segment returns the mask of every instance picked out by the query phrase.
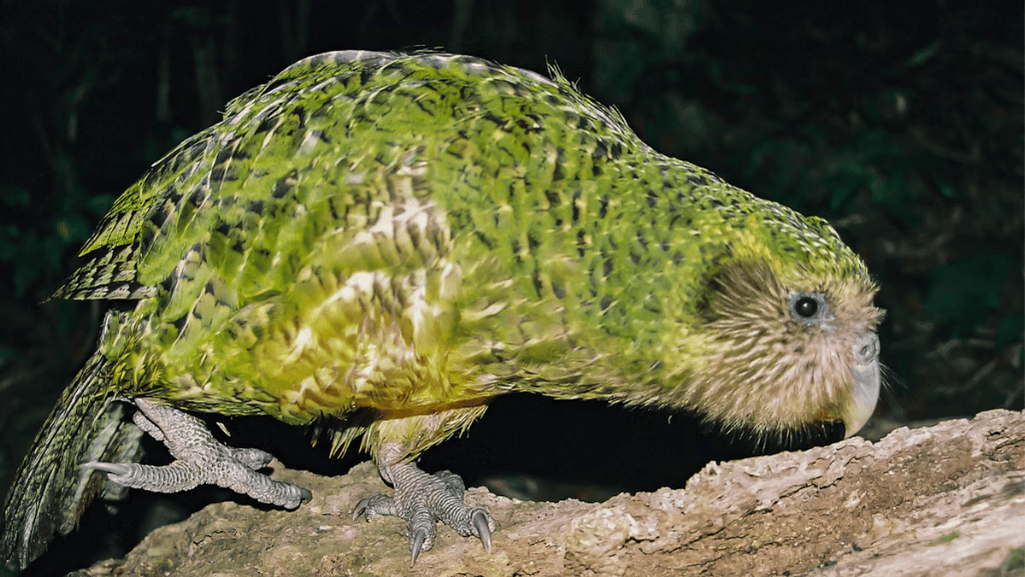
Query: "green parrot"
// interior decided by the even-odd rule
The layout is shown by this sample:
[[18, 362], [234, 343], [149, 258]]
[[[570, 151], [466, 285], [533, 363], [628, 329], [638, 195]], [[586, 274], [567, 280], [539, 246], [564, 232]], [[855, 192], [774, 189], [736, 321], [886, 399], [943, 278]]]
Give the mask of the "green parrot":
[[[261, 450], [231, 448], [214, 439], [193, 412], [231, 416], [268, 415], [289, 424], [316, 428], [340, 455], [358, 438], [395, 491], [361, 500], [353, 516], [395, 515], [407, 520], [412, 560], [433, 545], [437, 520], [490, 548], [494, 522], [486, 509], [464, 504], [462, 481], [454, 473], [426, 474], [414, 462], [424, 450], [466, 429], [498, 394], [520, 392], [698, 412], [721, 425], [770, 435], [836, 419], [853, 435], [872, 414], [880, 387], [877, 290], [864, 265], [828, 224], [733, 187], [705, 169], [660, 154], [637, 138], [619, 113], [584, 96], [554, 69], [549, 77], [467, 56], [341, 51], [306, 58], [229, 103], [220, 122], [181, 143], [119, 198], [80, 253], [87, 259], [54, 297], [113, 301], [95, 352], [59, 401], [26, 457], [7, 500], [0, 554], [24, 567], [43, 552], [55, 532], [69, 533], [92, 497], [137, 488], [170, 493], [213, 483], [288, 509], [310, 499], [310, 491], [259, 473], [272, 457]], [[165, 444], [175, 461], [163, 467], [138, 464], [143, 431]]]

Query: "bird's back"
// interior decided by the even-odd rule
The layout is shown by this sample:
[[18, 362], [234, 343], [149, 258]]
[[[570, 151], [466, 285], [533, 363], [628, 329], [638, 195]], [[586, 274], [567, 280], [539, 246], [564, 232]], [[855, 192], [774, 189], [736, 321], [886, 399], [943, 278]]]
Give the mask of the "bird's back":
[[[117, 393], [168, 399], [182, 407], [231, 414], [267, 413], [293, 424], [367, 408], [383, 412], [437, 411], [515, 388], [559, 396], [631, 399], [639, 380], [684, 380], [691, 369], [670, 335], [695, 317], [712, 267], [726, 251], [745, 246], [764, 251], [758, 230], [769, 220], [788, 230], [777, 238], [809, 238], [831, 250], [843, 247], [828, 226], [733, 188], [702, 168], [657, 154], [637, 139], [617, 112], [594, 103], [557, 74], [554, 79], [472, 58], [428, 53], [405, 55], [338, 51], [304, 60], [230, 103], [221, 122], [181, 144], [120, 199], [82, 253], [92, 257], [57, 294], [73, 298], [140, 298], [116, 346]], [[669, 377], [649, 370], [659, 366], [674, 373]]]
[[90, 258], [55, 295], [66, 298], [140, 300], [111, 349], [117, 367], [116, 393], [172, 399], [182, 406], [231, 414], [266, 412], [293, 423], [368, 406], [384, 410], [443, 405], [494, 393], [480, 386], [483, 365], [510, 366], [548, 361], [599, 324], [589, 316], [600, 309], [600, 296], [583, 303], [565, 289], [603, 265], [594, 249], [623, 219], [605, 219], [607, 212], [629, 209], [629, 197], [610, 198], [624, 178], [622, 170], [640, 171], [617, 161], [629, 155], [651, 154], [615, 112], [593, 103], [564, 81], [467, 57], [341, 52], [306, 59], [228, 104], [223, 121], [180, 144], [119, 199], [81, 253]]

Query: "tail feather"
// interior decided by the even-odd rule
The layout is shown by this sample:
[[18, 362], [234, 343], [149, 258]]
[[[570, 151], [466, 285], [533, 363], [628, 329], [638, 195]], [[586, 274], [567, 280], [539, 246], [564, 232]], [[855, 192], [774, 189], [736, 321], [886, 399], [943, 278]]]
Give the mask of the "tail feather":
[[55, 532], [66, 534], [73, 530], [87, 505], [102, 490], [107, 497], [123, 495], [123, 488], [112, 486], [99, 472], [81, 467], [83, 463], [91, 461], [132, 462], [140, 458], [142, 432], [124, 417], [127, 406], [123, 403], [113, 402], [103, 392], [107, 362], [101, 354], [95, 354], [87, 363], [64, 393], [38, 434], [28, 454], [18, 471], [4, 507], [3, 535], [0, 539], [0, 559], [16, 562], [23, 568], [41, 555], [53, 539]]

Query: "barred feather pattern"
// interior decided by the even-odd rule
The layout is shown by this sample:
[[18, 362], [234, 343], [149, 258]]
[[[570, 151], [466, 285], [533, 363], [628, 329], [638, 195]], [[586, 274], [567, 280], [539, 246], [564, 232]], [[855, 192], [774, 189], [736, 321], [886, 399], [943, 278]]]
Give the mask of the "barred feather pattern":
[[[306, 58], [228, 104], [221, 122], [181, 143], [120, 197], [81, 252], [86, 260], [54, 297], [135, 301], [133, 310], [115, 315], [107, 340], [56, 411], [18, 482], [40, 494], [51, 478], [66, 482], [74, 458], [42, 453], [82, 453], [101, 433], [71, 440], [67, 426], [113, 415], [97, 399], [112, 396], [152, 397], [183, 409], [234, 415], [267, 414], [291, 424], [312, 426], [340, 453], [362, 435], [362, 447], [375, 454], [384, 442], [403, 447], [407, 459], [471, 425], [495, 395], [511, 391], [691, 409], [728, 424], [768, 431], [836, 417], [854, 388], [849, 372], [855, 336], [873, 331], [882, 314], [870, 303], [876, 288], [863, 264], [827, 223], [735, 188], [704, 168], [659, 154], [637, 137], [616, 110], [594, 102], [553, 69], [550, 77], [478, 59], [430, 52], [407, 54], [343, 51]], [[788, 299], [803, 293], [818, 295], [835, 315], [814, 326], [788, 317]], [[46, 531], [28, 511], [17, 522]], [[112, 451], [119, 431], [98, 445]], [[64, 497], [44, 496], [48, 508]]]
[[16, 481], [7, 497], [4, 509], [3, 532], [0, 538], [0, 557], [16, 561], [23, 567], [43, 553], [55, 533], [67, 534], [75, 528], [85, 508], [98, 494], [113, 499], [121, 498], [126, 490], [105, 480], [103, 475], [91, 469], [84, 469], [80, 466], [88, 461], [133, 462], [141, 457], [141, 431], [124, 418], [131, 406], [111, 400], [106, 392], [109, 368], [107, 359], [99, 352], [90, 358], [60, 399], [46, 421], [16, 475]]

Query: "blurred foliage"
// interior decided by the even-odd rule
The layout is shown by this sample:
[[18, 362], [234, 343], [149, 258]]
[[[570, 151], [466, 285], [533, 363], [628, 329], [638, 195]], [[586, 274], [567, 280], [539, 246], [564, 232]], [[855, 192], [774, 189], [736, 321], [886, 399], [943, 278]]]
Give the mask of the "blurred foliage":
[[1023, 290], [1023, 6], [1021, 2], [971, 3], [937, 0], [902, 2], [818, 3], [739, 0], [412, 1], [242, 0], [154, 2], [45, 0], [31, 3], [5, 2], [0, 34], [7, 101], [7, 137], [0, 141], [0, 286], [6, 320], [0, 338], [0, 492], [52, 403], [93, 345], [101, 310], [97, 304], [44, 302], [76, 264], [76, 252], [115, 197], [180, 140], [216, 121], [225, 102], [303, 56], [327, 50], [438, 47], [541, 71], [552, 62], [600, 101], [618, 106], [642, 138], [657, 149], [712, 169], [734, 184], [830, 221], [866, 261], [881, 287], [877, 303], [889, 311], [881, 332], [884, 360], [893, 376], [878, 415], [900, 422], [964, 415], [995, 407], [1022, 408]]

